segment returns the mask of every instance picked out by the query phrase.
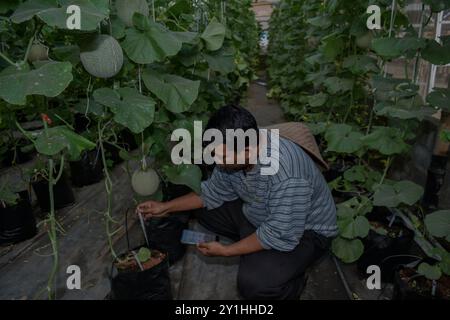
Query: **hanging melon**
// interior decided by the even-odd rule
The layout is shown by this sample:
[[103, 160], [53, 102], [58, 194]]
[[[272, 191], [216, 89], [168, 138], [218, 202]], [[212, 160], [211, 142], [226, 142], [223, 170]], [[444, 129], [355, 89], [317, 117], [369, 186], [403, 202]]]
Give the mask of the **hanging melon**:
[[371, 43], [373, 39], [373, 34], [370, 32], [368, 32], [363, 35], [357, 38], [356, 41], [356, 45], [361, 48], [363, 49], [367, 49], [371, 47]]
[[32, 45], [28, 54], [27, 58], [30, 63], [37, 61], [49, 60], [48, 59], [48, 54], [49, 48], [46, 46], [38, 42], [37, 42], [33, 44]]
[[133, 17], [134, 13], [139, 13], [145, 16], [149, 17], [149, 8], [148, 4], [146, 0], [116, 0], [116, 4], [117, 14], [120, 19], [129, 27], [133, 26]]
[[123, 52], [119, 43], [112, 37], [108, 35], [98, 35], [86, 45], [81, 48], [80, 58], [85, 70], [93, 76], [101, 78], [109, 78], [114, 76], [119, 73], [123, 65]]
[[131, 182], [133, 190], [138, 194], [142, 196], [149, 196], [153, 194], [158, 190], [160, 181], [159, 177], [154, 169], [149, 168], [145, 170], [139, 169], [134, 172], [132, 176]]

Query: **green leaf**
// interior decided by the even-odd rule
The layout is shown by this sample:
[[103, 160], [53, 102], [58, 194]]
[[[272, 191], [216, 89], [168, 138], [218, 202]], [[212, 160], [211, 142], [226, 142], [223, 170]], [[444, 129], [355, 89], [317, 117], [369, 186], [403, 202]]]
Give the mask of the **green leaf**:
[[221, 48], [223, 44], [225, 37], [226, 30], [225, 26], [220, 23], [216, 18], [213, 18], [204, 31], [201, 36], [201, 37], [205, 42], [207, 49], [211, 51], [215, 51]]
[[414, 52], [425, 47], [426, 43], [424, 39], [420, 38], [412, 37], [406, 37], [402, 38], [377, 38], [372, 41], [372, 46], [376, 53], [384, 58], [389, 59], [397, 58], [406, 54], [411, 51]]
[[353, 153], [360, 149], [362, 146], [361, 138], [364, 136], [361, 133], [354, 131], [350, 125], [344, 124], [333, 124], [326, 130], [325, 138], [328, 142], [328, 146], [327, 151], [332, 151], [342, 153]]
[[373, 58], [368, 56], [362, 55], [353, 55], [345, 58], [343, 63], [343, 67], [349, 70], [354, 74], [364, 74], [368, 72], [372, 72], [376, 73], [379, 72], [379, 68], [378, 68], [376, 59]]
[[163, 167], [163, 172], [171, 183], [179, 185], [185, 185], [191, 188], [195, 192], [200, 195], [201, 191], [201, 182], [202, 174], [200, 169], [198, 166], [190, 164], [180, 164], [182, 165], [171, 166], [167, 166]]
[[436, 211], [430, 214], [426, 215], [424, 222], [427, 229], [434, 237], [450, 237], [450, 210], [439, 210], [441, 211]]
[[43, 95], [49, 97], [56, 97], [65, 90], [73, 79], [72, 72], [72, 65], [68, 62], [52, 62], [44, 63], [34, 70], [29, 70], [27, 67], [20, 70], [12, 66], [5, 69], [0, 73], [0, 97], [9, 103], [19, 105], [26, 105], [26, 96], [33, 95]]
[[424, 0], [423, 2], [426, 4], [428, 4], [433, 12], [438, 12], [450, 9], [450, 1], [448, 0]]
[[319, 49], [320, 51], [328, 61], [332, 61], [343, 52], [344, 48], [344, 41], [339, 37], [335, 35], [333, 35], [322, 39], [322, 45]]
[[429, 104], [435, 107], [440, 108], [446, 111], [450, 112], [450, 89], [436, 88], [434, 88], [434, 91], [429, 94], [428, 95], [426, 99]]
[[319, 93], [310, 97], [308, 97], [308, 104], [312, 107], [318, 107], [322, 106], [327, 102], [328, 96], [327, 94], [320, 92], [322, 93]]
[[139, 262], [144, 263], [151, 259], [151, 252], [148, 248], [142, 247], [138, 250], [137, 257], [139, 261]]
[[349, 181], [352, 182], [364, 182], [366, 179], [366, 169], [365, 167], [360, 165], [356, 165], [344, 172], [344, 178]]
[[401, 181], [391, 185], [385, 184], [378, 186], [375, 192], [373, 202], [375, 206], [393, 207], [397, 207], [401, 204], [406, 204], [411, 206], [415, 204], [420, 199], [423, 194], [424, 188], [410, 181]]
[[426, 116], [430, 116], [436, 112], [435, 108], [426, 107], [422, 106], [420, 100], [422, 99], [417, 99], [418, 97], [417, 95], [412, 103], [411, 98], [407, 99], [400, 99], [395, 102], [391, 101], [383, 101], [376, 104], [374, 110], [377, 115], [400, 119], [404, 120], [411, 119], [423, 120]]
[[150, 126], [153, 122], [155, 109], [155, 101], [151, 98], [140, 94], [136, 89], [128, 88], [121, 88], [116, 91], [108, 88], [101, 88], [96, 90], [93, 95], [96, 102], [110, 108], [115, 115], [114, 120], [118, 123], [130, 129], [134, 133], [140, 133]]
[[371, 134], [365, 136], [361, 139], [365, 146], [369, 147], [371, 149], [379, 151], [382, 154], [387, 155], [400, 154], [408, 150], [408, 145], [403, 141], [402, 134], [399, 129], [392, 127], [376, 127]]
[[190, 107], [197, 98], [200, 84], [200, 81], [193, 81], [185, 78], [170, 74], [160, 73], [154, 70], [146, 70], [143, 76], [144, 83], [149, 90], [165, 103], [165, 108], [174, 113], [180, 113], [189, 110]]
[[347, 79], [335, 77], [330, 77], [325, 80], [324, 83], [329, 93], [334, 94], [347, 92], [352, 90], [353, 88], [354, 83], [353, 79]]
[[8, 183], [4, 182], [2, 186], [0, 188], [0, 209], [3, 208], [2, 203], [7, 204], [5, 205], [11, 206], [15, 205], [18, 201], [19, 199], [19, 195], [11, 190], [10, 186]]
[[421, 263], [418, 268], [418, 273], [426, 277], [427, 279], [432, 280], [437, 280], [441, 278], [442, 274], [441, 270], [438, 265], [434, 265], [432, 266], [427, 263], [423, 262], [425, 263]]
[[341, 237], [338, 237], [332, 240], [332, 250], [335, 255], [345, 263], [350, 263], [354, 262], [359, 259], [362, 254], [364, 250], [364, 246], [361, 240], [357, 239], [348, 240]]
[[426, 48], [420, 53], [423, 59], [433, 64], [438, 65], [445, 65], [450, 63], [450, 43], [446, 43], [442, 45], [434, 40], [428, 40]]
[[96, 144], [73, 132], [64, 126], [60, 126], [56, 127], [48, 128], [47, 133], [43, 129], [34, 142], [36, 150], [40, 153], [47, 156], [53, 156], [65, 150], [67, 150], [70, 159], [76, 159], [80, 157], [82, 151], [95, 148]]
[[343, 219], [338, 219], [337, 223], [341, 237], [348, 239], [353, 239], [359, 237], [366, 237], [370, 229], [370, 225], [366, 217], [361, 216], [357, 216], [355, 219], [351, 218]]
[[130, 59], [136, 63], [143, 64], [149, 64], [158, 61], [163, 61], [165, 58], [176, 55], [182, 48], [182, 41], [169, 30], [160, 24], [152, 21], [147, 17], [143, 16], [142, 14], [136, 13], [133, 18], [135, 28], [126, 29], [126, 36], [122, 43], [122, 46]]
[[222, 74], [227, 74], [232, 72], [236, 69], [236, 65], [234, 60], [235, 58], [235, 52], [231, 47], [226, 49], [219, 50], [209, 54], [204, 54], [204, 57], [208, 63], [211, 70], [220, 72]]
[[67, 29], [67, 20], [69, 16], [67, 13], [67, 7], [70, 5], [77, 5], [80, 7], [81, 17], [81, 30], [86, 31], [91, 31], [96, 30], [100, 22], [107, 18], [109, 15], [109, 4], [108, 0], [33, 0], [28, 0], [21, 4], [13, 14], [10, 19], [15, 23], [21, 23], [29, 20], [36, 16], [50, 26], [56, 27], [62, 29]]

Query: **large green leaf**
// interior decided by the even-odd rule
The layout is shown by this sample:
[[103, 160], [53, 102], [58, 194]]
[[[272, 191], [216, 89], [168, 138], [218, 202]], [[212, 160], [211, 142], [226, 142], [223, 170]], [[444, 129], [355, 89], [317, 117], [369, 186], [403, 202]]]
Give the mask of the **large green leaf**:
[[182, 165], [170, 166], [163, 166], [163, 172], [171, 183], [179, 185], [185, 185], [191, 188], [195, 192], [200, 195], [201, 191], [201, 180], [202, 174], [200, 169], [198, 166], [190, 164], [180, 164]]
[[69, 16], [67, 13], [67, 7], [70, 5], [78, 5], [80, 8], [81, 16], [80, 20], [81, 24], [81, 30], [90, 31], [97, 29], [100, 22], [109, 16], [109, 4], [108, 0], [33, 0], [28, 0], [21, 4], [16, 10], [11, 17], [11, 20], [15, 23], [21, 23], [29, 20], [36, 16], [43, 20], [46, 24], [63, 29], [67, 29], [67, 20]]
[[160, 73], [154, 70], [146, 70], [143, 76], [144, 83], [149, 90], [165, 103], [165, 107], [170, 111], [174, 113], [180, 113], [188, 110], [192, 104], [197, 99], [200, 83], [200, 81], [193, 81], [185, 78], [170, 74]]
[[363, 238], [367, 236], [370, 229], [370, 225], [366, 217], [358, 216], [355, 218], [338, 219], [337, 223], [341, 237], [348, 239], [353, 239], [359, 237]]
[[403, 38], [380, 38], [372, 40], [372, 46], [376, 53], [384, 58], [389, 59], [397, 58], [406, 54], [410, 52], [414, 52], [425, 47], [426, 43], [424, 39], [413, 37], [405, 37]]
[[426, 47], [421, 53], [422, 58], [433, 64], [438, 65], [445, 65], [450, 63], [450, 41], [448, 41], [449, 38], [447, 37], [445, 42], [441, 46], [441, 44], [434, 40], [428, 40]]
[[328, 99], [328, 95], [322, 92], [309, 97], [308, 98], [308, 104], [312, 107], [319, 107], [324, 105]]
[[343, 67], [349, 70], [354, 74], [364, 74], [368, 72], [372, 72], [376, 73], [379, 72], [379, 68], [378, 68], [376, 59], [373, 58], [365, 55], [353, 55], [345, 58], [343, 63]]
[[353, 87], [354, 83], [353, 79], [348, 79], [336, 77], [331, 77], [326, 79], [324, 83], [329, 93], [334, 94], [346, 92], [351, 91]]
[[328, 61], [332, 61], [339, 55], [343, 52], [345, 46], [342, 38], [338, 36], [334, 35], [322, 39], [322, 45], [319, 49], [327, 60]]
[[362, 145], [361, 139], [363, 136], [360, 132], [354, 131], [350, 125], [344, 124], [333, 124], [326, 130], [325, 138], [328, 142], [328, 146], [327, 150], [336, 152], [345, 153], [353, 153], [360, 149]]
[[122, 43], [122, 46], [130, 59], [136, 63], [143, 64], [149, 64], [158, 61], [162, 61], [167, 57], [176, 55], [182, 49], [182, 41], [171, 31], [167, 29], [163, 25], [154, 22], [150, 19], [139, 13], [135, 13], [133, 19], [134, 25], [135, 27], [126, 30], [126, 36]]
[[208, 63], [209, 67], [214, 71], [217, 71], [223, 74], [227, 74], [232, 72], [236, 69], [236, 65], [234, 60], [235, 58], [235, 52], [231, 47], [226, 49], [218, 50], [212, 53], [208, 54], [204, 54], [204, 57]]
[[113, 90], [109, 88], [102, 88], [95, 90], [94, 97], [96, 102], [110, 108], [115, 115], [114, 120], [118, 123], [130, 129], [134, 133], [141, 133], [152, 124], [154, 118], [155, 106], [155, 101], [151, 98], [140, 94], [136, 89], [130, 88], [121, 88], [117, 90]]
[[0, 74], [0, 97], [9, 103], [20, 105], [25, 105], [27, 95], [43, 95], [49, 97], [56, 97], [65, 90], [73, 79], [72, 72], [72, 66], [70, 62], [50, 62], [39, 65], [41, 66], [33, 70], [29, 70], [25, 65], [21, 70], [11, 66], [5, 69]]
[[386, 155], [400, 154], [408, 150], [408, 146], [405, 142], [399, 129], [392, 127], [376, 127], [371, 134], [365, 136], [361, 139], [365, 146], [378, 151], [383, 154]]
[[424, 220], [426, 228], [433, 236], [438, 237], [445, 237], [450, 242], [450, 210], [440, 210], [427, 215]]
[[405, 120], [410, 119], [414, 119], [423, 120], [426, 116], [430, 116], [437, 111], [433, 108], [423, 106], [423, 102], [419, 98], [419, 96], [415, 96], [417, 97], [405, 99], [399, 99], [395, 102], [391, 101], [382, 101], [376, 104], [374, 110], [377, 115], [400, 119]]
[[341, 237], [336, 237], [332, 242], [332, 250], [335, 255], [345, 263], [350, 263], [354, 262], [359, 259], [362, 254], [364, 250], [364, 246], [361, 240], [357, 239], [348, 240]]
[[48, 156], [53, 156], [66, 149], [70, 159], [77, 159], [84, 150], [92, 150], [96, 145], [92, 142], [68, 129], [67, 127], [63, 126], [48, 128], [47, 133], [43, 129], [34, 142], [37, 151], [42, 154]]
[[220, 49], [222, 46], [224, 41], [226, 30], [225, 26], [219, 22], [216, 18], [213, 18], [204, 31], [201, 36], [201, 37], [205, 42], [207, 50], [214, 51]]
[[434, 91], [429, 94], [428, 95], [426, 99], [429, 104], [435, 107], [440, 108], [446, 111], [450, 112], [450, 89], [436, 88], [434, 88]]
[[423, 194], [424, 188], [410, 181], [399, 181], [392, 185], [388, 184], [385, 184], [378, 186], [374, 195], [374, 200], [373, 202], [375, 206], [393, 207], [397, 207], [401, 204], [406, 204], [411, 206], [415, 204], [420, 199]]

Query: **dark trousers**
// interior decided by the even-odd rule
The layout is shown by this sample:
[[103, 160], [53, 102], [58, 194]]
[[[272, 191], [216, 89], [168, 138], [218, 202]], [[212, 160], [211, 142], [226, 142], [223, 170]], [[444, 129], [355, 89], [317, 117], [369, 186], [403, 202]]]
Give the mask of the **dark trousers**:
[[[312, 231], [305, 231], [298, 246], [291, 252], [283, 252], [275, 250], [265, 250], [241, 256], [238, 275], [238, 288], [241, 295], [244, 299], [273, 299], [284, 300], [298, 299], [303, 286], [305, 270], [328, 250], [331, 240]], [[255, 227], [247, 220], [242, 211], [242, 200], [236, 200], [225, 204], [214, 210], [199, 209], [196, 213], [199, 222], [202, 226], [215, 233], [237, 241], [250, 235], [256, 231]]]

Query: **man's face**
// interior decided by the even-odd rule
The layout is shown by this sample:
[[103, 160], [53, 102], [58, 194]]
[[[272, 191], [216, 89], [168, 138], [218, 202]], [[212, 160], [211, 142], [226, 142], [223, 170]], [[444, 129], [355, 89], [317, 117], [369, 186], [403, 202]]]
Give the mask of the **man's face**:
[[254, 164], [249, 162], [251, 152], [255, 151], [248, 147], [240, 152], [236, 152], [232, 150], [227, 149], [225, 143], [216, 147], [214, 154], [215, 161], [219, 169], [229, 173], [237, 172], [242, 170], [246, 170], [252, 167]]

